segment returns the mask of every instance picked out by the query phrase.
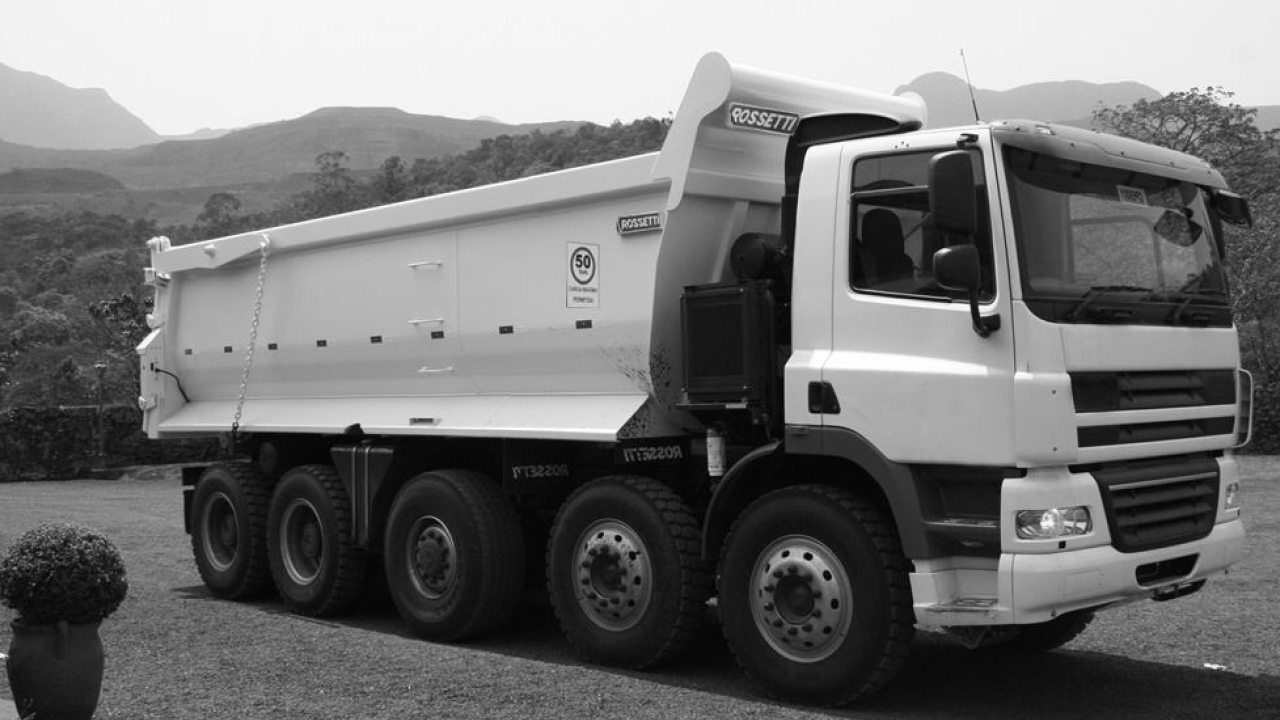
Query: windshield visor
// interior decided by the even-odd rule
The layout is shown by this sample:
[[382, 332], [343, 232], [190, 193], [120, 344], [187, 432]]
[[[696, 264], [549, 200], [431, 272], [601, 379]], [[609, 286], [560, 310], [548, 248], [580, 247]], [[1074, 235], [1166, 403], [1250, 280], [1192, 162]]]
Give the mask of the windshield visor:
[[1008, 146], [1004, 150], [1020, 262], [1024, 299], [1034, 315], [1053, 322], [1078, 323], [1114, 323], [1229, 326], [1231, 321], [1225, 278], [1218, 256], [1204, 190], [1195, 185], [1167, 178], [1078, 162]]

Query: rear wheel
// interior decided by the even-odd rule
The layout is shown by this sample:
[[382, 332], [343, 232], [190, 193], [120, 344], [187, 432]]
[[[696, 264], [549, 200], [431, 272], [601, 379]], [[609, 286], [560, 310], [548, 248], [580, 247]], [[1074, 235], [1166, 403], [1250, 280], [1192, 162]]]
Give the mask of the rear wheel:
[[215, 596], [236, 600], [257, 596], [271, 586], [266, 546], [267, 522], [270, 486], [257, 469], [247, 464], [221, 464], [212, 466], [203, 473], [196, 485], [192, 505], [192, 547], [198, 570], [205, 585]]
[[484, 634], [509, 620], [520, 600], [524, 577], [525, 551], [518, 517], [497, 484], [480, 473], [462, 470], [427, 472], [412, 479], [399, 491], [390, 510], [384, 538], [386, 584], [400, 616], [414, 635], [440, 640], [457, 640]]
[[553, 526], [548, 552], [548, 588], [561, 628], [574, 646], [590, 661], [631, 668], [651, 667], [681, 653], [691, 644], [699, 628], [710, 589], [710, 576], [699, 557], [699, 526], [684, 502], [662, 483], [641, 477], [622, 476], [601, 478], [580, 488], [563, 505]]
[[822, 486], [799, 486], [778, 490], [757, 500], [740, 516], [727, 538], [721, 561], [719, 601], [724, 633], [737, 659], [747, 675], [781, 698], [819, 704], [838, 705], [872, 694], [888, 683], [901, 667], [914, 633], [912, 607], [905, 561], [891, 521], [882, 511], [843, 490]]
[[273, 495], [268, 526], [270, 565], [276, 587], [287, 607], [294, 612], [310, 616], [335, 614], [349, 609], [361, 599], [364, 588], [366, 552], [353, 541], [350, 503], [340, 478], [332, 467], [320, 465], [309, 465], [291, 469], [282, 476]]

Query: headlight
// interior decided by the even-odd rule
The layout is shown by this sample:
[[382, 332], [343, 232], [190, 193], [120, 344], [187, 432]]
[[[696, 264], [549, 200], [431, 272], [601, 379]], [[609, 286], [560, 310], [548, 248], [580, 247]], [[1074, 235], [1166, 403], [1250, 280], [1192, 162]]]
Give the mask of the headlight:
[[1088, 508], [1083, 506], [1019, 511], [1016, 516], [1016, 533], [1018, 538], [1029, 540], [1053, 539], [1087, 534], [1092, 528], [1091, 514]]

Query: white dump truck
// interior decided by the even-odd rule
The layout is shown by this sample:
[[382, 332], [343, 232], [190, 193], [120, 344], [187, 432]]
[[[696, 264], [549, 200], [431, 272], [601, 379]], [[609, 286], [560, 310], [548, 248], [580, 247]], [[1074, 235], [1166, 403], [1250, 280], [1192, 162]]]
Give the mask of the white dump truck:
[[1250, 223], [1247, 204], [1206, 163], [1179, 153], [1073, 127], [1013, 120], [926, 131], [924, 103], [743, 67], [712, 53], [699, 63], [660, 152], [183, 246], [154, 238], [148, 276], [156, 294], [150, 334], [139, 348], [145, 430], [153, 439], [230, 434], [243, 460], [184, 471], [187, 523], [201, 577], [215, 596], [242, 599], [274, 587], [290, 610], [307, 615], [337, 614], [359, 600], [377, 565], [408, 628], [427, 639], [459, 640], [499, 629], [543, 576], [563, 633], [588, 660], [630, 668], [651, 667], [687, 649], [702, 622], [717, 618], [743, 670], [775, 696], [811, 703], [844, 703], [877, 691], [899, 670], [917, 627], [952, 630], [967, 645], [1050, 649], [1073, 639], [1101, 609], [1140, 599], [1168, 600], [1192, 593], [1243, 556], [1235, 449], [1248, 440], [1252, 385], [1240, 366], [1222, 266], [1224, 224]]

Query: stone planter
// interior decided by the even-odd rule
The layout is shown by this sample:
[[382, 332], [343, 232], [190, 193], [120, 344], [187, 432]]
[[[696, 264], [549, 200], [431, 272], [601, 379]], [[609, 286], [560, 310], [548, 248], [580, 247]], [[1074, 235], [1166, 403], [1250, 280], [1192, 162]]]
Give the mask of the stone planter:
[[9, 684], [20, 717], [55, 718], [62, 720], [91, 720], [98, 702], [104, 669], [104, 651], [98, 631], [101, 623], [71, 624], [64, 621], [53, 625], [30, 625], [15, 620], [11, 625], [13, 633], [7, 666]]

